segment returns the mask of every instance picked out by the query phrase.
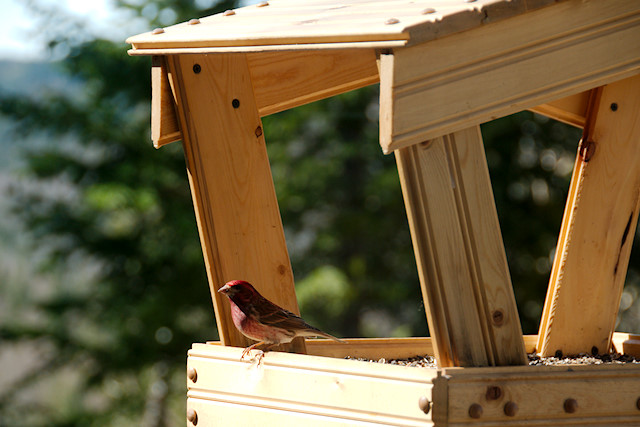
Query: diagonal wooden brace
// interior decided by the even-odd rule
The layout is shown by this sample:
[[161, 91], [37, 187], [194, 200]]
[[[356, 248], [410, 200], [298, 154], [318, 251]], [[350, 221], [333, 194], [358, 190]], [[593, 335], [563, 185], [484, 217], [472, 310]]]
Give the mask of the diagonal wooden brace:
[[[295, 293], [293, 277], [260, 120], [245, 54], [227, 55], [188, 55], [168, 57], [168, 66], [173, 83], [188, 173], [196, 215], [220, 337], [223, 345], [246, 346], [250, 342], [236, 330], [231, 319], [227, 298], [216, 292], [227, 280], [240, 279], [249, 281], [269, 300], [295, 313], [299, 313]], [[298, 339], [286, 347], [298, 352], [304, 352], [304, 342]]]
[[554, 355], [559, 349], [564, 355], [595, 352], [604, 353], [609, 351], [626, 274], [640, 207], [640, 100], [640, 75], [605, 86], [593, 92], [587, 122], [576, 160], [539, 332], [538, 351], [543, 356]]

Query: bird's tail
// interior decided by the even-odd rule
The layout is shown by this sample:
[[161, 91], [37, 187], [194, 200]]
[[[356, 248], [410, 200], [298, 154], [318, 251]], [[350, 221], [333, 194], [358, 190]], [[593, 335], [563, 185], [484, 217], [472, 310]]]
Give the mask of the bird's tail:
[[315, 336], [318, 337], [323, 337], [331, 339], [338, 342], [346, 344], [346, 341], [340, 339], [336, 337], [318, 329], [312, 327], [307, 330], [307, 332], [303, 335], [311, 337]]

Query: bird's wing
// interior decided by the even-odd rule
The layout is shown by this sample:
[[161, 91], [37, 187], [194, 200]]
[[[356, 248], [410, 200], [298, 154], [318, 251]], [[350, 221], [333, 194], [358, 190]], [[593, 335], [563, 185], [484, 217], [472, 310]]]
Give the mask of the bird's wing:
[[309, 325], [301, 318], [293, 313], [263, 298], [263, 300], [258, 304], [254, 304], [255, 313], [260, 323], [270, 326], [290, 330], [313, 328]]
[[320, 336], [332, 339], [342, 343], [343, 341], [305, 322], [302, 318], [291, 312], [274, 304], [265, 299], [261, 303], [254, 306], [259, 322], [266, 325], [291, 331], [298, 335], [311, 337], [316, 336]]

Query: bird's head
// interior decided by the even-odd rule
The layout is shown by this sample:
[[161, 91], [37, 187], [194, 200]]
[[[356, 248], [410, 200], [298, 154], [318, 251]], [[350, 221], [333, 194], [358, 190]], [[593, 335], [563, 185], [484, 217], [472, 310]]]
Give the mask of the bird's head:
[[251, 284], [245, 281], [239, 280], [233, 280], [228, 282], [222, 287], [217, 292], [227, 295], [230, 299], [235, 300], [240, 299], [238, 300], [247, 301], [259, 294]]

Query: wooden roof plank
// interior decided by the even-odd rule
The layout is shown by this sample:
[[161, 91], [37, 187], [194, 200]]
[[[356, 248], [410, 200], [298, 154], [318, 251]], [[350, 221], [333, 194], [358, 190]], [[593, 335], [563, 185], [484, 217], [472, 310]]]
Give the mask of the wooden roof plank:
[[254, 5], [236, 9], [232, 13], [221, 13], [199, 19], [197, 24], [183, 23], [164, 28], [162, 33], [149, 32], [130, 37], [127, 41], [133, 45], [132, 54], [143, 54], [149, 49], [195, 49], [227, 47], [229, 51], [250, 46], [273, 46], [376, 42], [385, 47], [396, 47], [399, 41], [419, 43], [493, 22], [554, 3], [550, 0], [478, 0], [474, 1], [448, 0], [415, 1], [411, 0], [348, 0], [340, 3], [330, 0], [305, 1], [271, 0], [266, 8]]

